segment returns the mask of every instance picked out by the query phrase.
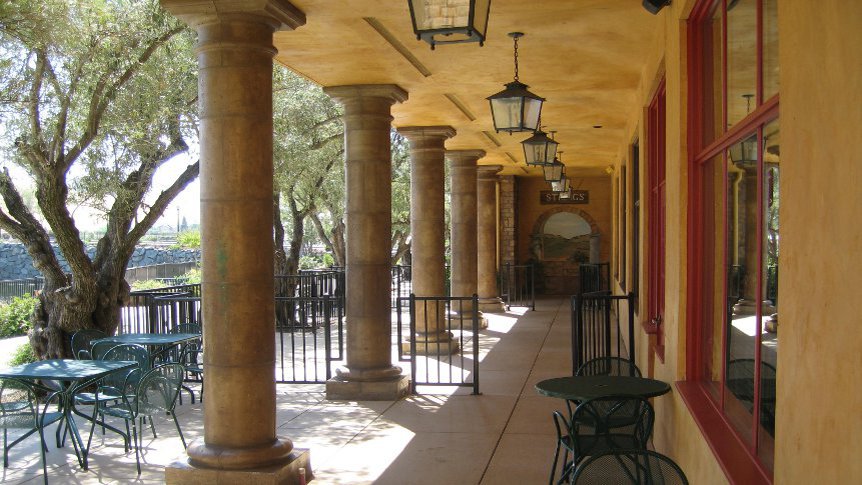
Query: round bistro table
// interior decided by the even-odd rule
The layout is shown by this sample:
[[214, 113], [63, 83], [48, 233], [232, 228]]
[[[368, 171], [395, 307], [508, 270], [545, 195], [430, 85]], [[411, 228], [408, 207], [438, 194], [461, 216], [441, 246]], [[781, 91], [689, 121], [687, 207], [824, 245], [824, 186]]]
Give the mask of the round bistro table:
[[628, 376], [569, 376], [549, 379], [538, 382], [535, 386], [538, 393], [545, 396], [574, 401], [585, 401], [599, 397], [617, 395], [634, 395], [646, 398], [656, 397], [670, 392], [670, 386], [665, 382], [648, 378]]

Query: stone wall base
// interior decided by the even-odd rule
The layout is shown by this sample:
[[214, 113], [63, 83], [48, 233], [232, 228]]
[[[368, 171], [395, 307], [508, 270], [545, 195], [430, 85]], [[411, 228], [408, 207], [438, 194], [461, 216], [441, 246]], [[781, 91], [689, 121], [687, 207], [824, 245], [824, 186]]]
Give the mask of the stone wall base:
[[480, 311], [484, 312], [495, 313], [501, 313], [505, 312], [505, 306], [500, 298], [491, 298], [483, 299], [479, 298], [479, 307]]
[[408, 375], [400, 375], [393, 379], [374, 381], [349, 380], [342, 377], [334, 377], [326, 382], [326, 400], [377, 401], [398, 400], [408, 395], [410, 391], [410, 379]]
[[226, 470], [194, 467], [186, 461], [177, 461], [166, 467], [165, 472], [165, 482], [169, 485], [203, 485], [226, 484], [261, 485], [300, 485], [300, 469], [305, 470], [305, 481], [309, 483], [313, 478], [310, 462], [310, 450], [295, 448], [289, 456], [289, 460], [285, 463], [260, 468], [240, 470]]

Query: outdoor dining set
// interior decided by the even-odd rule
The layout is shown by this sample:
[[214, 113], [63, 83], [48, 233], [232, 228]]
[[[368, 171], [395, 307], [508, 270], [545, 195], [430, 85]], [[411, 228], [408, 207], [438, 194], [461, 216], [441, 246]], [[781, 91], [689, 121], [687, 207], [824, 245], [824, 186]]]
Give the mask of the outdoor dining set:
[[[586, 362], [575, 371], [574, 375], [549, 379], [538, 382], [535, 387], [539, 394], [565, 400], [565, 412], [554, 411], [552, 417], [556, 432], [556, 446], [550, 472], [549, 485], [565, 483], [579, 484], [618, 483], [652, 485], [688, 484], [687, 479], [681, 469], [668, 457], [647, 448], [655, 418], [654, 410], [648, 399], [668, 393], [671, 387], [665, 382], [643, 377], [635, 364], [628, 360], [617, 357], [600, 357]], [[558, 466], [560, 475], [555, 483]]]
[[[141, 473], [139, 450], [145, 425], [149, 425], [155, 438], [156, 434], [153, 416], [170, 415], [185, 447], [186, 441], [174, 411], [175, 406], [182, 401], [181, 390], [187, 391], [193, 404], [195, 399], [192, 389], [183, 384], [186, 379], [202, 377], [202, 329], [194, 323], [175, 326], [169, 333], [135, 333], [110, 336], [98, 330], [90, 329], [78, 331], [71, 338], [72, 359], [51, 359], [0, 369], [0, 426], [3, 430], [3, 449], [4, 467], [8, 466], [8, 451], [14, 446], [35, 433], [39, 434], [44, 480], [48, 482], [45, 455], [47, 448], [44, 433], [45, 428], [58, 422], [55, 439], [57, 447], [63, 447], [68, 435], [82, 469], [88, 470], [88, 456], [93, 434], [97, 427], [104, 433], [110, 431], [122, 437], [126, 453], [134, 447], [138, 475]], [[85, 443], [78, 426], [77, 417], [89, 423], [89, 435]], [[7, 443], [7, 429], [23, 429], [25, 433], [10, 443]], [[125, 430], [106, 423], [106, 416], [123, 420]]]

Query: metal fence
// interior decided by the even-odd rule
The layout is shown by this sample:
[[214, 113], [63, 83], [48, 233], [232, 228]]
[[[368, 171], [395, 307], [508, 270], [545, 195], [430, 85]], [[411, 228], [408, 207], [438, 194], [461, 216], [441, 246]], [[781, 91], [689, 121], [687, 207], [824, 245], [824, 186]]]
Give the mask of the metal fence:
[[603, 292], [574, 295], [571, 302], [572, 314], [571, 340], [573, 373], [584, 363], [592, 359], [602, 357], [624, 357], [634, 363], [635, 350], [634, 329], [634, 296], [632, 292], [625, 295], [613, 295]]
[[[396, 303], [398, 351], [399, 361], [410, 362], [412, 392], [416, 394], [416, 385], [470, 387], [473, 394], [479, 394], [479, 339], [478, 296], [466, 297], [418, 297], [412, 295], [398, 298]], [[443, 332], [451, 335], [451, 342], [440, 342], [435, 336]]]
[[604, 291], [610, 291], [610, 267], [608, 262], [603, 263], [581, 263], [579, 266], [579, 294]]
[[0, 281], [0, 301], [5, 302], [9, 301], [13, 298], [18, 297], [34, 295], [37, 291], [42, 289], [44, 282], [42, 277], [9, 280], [4, 280]]
[[506, 306], [507, 310], [513, 306], [520, 307], [528, 307], [535, 311], [535, 270], [534, 265], [515, 265], [507, 264], [500, 269], [499, 285], [501, 296]]
[[276, 313], [281, 319], [276, 326], [276, 381], [280, 383], [323, 383], [332, 377], [333, 363], [344, 359], [344, 328], [343, 297], [317, 296], [299, 296], [295, 297], [275, 297]]
[[170, 329], [181, 323], [192, 323], [201, 324], [200, 284], [181, 285], [155, 289], [131, 292], [129, 301], [121, 310], [121, 319], [117, 333], [168, 333]]
[[177, 281], [177, 277], [179, 277], [191, 270], [198, 268], [199, 263], [194, 261], [189, 262], [177, 263], [167, 263], [145, 266], [134, 267], [126, 269], [125, 276], [126, 281], [130, 283], [138, 281], [155, 280], [172, 280], [168, 283], [185, 283], [181, 281]]

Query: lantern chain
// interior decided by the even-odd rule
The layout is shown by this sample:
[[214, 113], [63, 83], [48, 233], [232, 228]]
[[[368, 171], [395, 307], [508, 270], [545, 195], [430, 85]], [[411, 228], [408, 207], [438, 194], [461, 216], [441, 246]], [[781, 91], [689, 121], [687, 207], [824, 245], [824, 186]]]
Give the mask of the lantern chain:
[[518, 58], [518, 40], [519, 36], [514, 36], [514, 80], [519, 81]]

